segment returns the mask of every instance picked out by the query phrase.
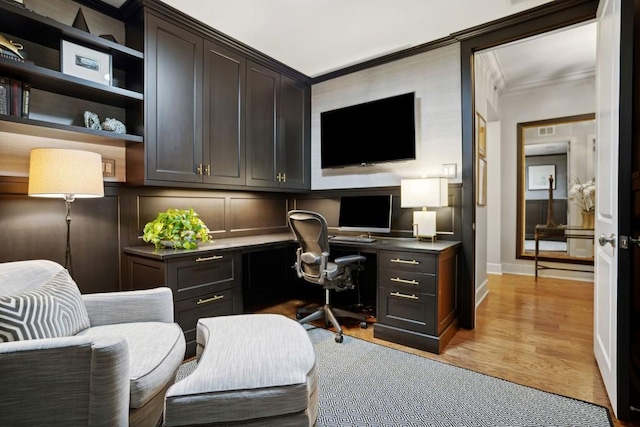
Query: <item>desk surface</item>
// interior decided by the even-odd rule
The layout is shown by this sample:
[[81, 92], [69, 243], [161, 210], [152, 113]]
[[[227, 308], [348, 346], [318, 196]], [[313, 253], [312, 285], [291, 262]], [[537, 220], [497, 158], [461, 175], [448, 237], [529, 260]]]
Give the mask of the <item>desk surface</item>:
[[[188, 254], [199, 254], [203, 252], [226, 250], [251, 250], [282, 243], [292, 243], [296, 241], [293, 233], [279, 233], [275, 234], [269, 234], [217, 239], [200, 245], [197, 249], [192, 250], [176, 249], [162, 249], [156, 250], [154, 246], [150, 245], [127, 247], [123, 249], [124, 253], [158, 259], [165, 259], [184, 256]], [[439, 253], [447, 249], [460, 245], [460, 241], [448, 241], [442, 240], [433, 242], [429, 241], [419, 241], [413, 238], [397, 238], [377, 237], [375, 241], [370, 243], [356, 242], [330, 242], [331, 246], [338, 248], [352, 248], [376, 250], [385, 250], [383, 249], [433, 253]]]

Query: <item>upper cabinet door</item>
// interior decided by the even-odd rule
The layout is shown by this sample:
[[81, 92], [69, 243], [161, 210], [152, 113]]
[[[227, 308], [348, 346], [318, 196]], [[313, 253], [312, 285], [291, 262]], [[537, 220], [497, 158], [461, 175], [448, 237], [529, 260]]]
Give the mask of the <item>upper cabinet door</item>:
[[244, 126], [246, 59], [240, 55], [212, 42], [205, 41], [204, 72], [203, 138], [204, 168], [204, 183], [240, 185], [245, 184], [244, 137], [245, 131]]
[[146, 106], [146, 157], [147, 179], [180, 182], [202, 182], [202, 83], [203, 39], [181, 28], [148, 14], [146, 46], [145, 53], [148, 67], [145, 96]]
[[309, 87], [282, 74], [280, 90], [280, 105], [278, 123], [278, 135], [279, 143], [277, 168], [280, 173], [281, 180], [280, 184], [281, 188], [300, 189], [310, 189], [310, 134], [309, 130], [310, 110], [310, 94]]
[[247, 150], [246, 163], [247, 171], [246, 182], [247, 186], [275, 187], [279, 186], [278, 178], [280, 173], [276, 168], [277, 154], [277, 110], [280, 81], [280, 73], [248, 61], [247, 66], [247, 81], [246, 134]]

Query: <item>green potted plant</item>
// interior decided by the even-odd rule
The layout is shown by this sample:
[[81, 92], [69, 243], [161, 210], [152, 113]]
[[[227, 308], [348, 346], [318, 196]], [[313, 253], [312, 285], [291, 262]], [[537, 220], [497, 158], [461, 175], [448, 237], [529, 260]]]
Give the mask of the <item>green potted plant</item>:
[[190, 249], [194, 249], [198, 247], [198, 241], [205, 242], [209, 241], [209, 229], [199, 217], [192, 207], [188, 209], [169, 209], [164, 212], [160, 212], [154, 220], [146, 224], [143, 230], [143, 240], [148, 243], [153, 243], [157, 249], [168, 247]]

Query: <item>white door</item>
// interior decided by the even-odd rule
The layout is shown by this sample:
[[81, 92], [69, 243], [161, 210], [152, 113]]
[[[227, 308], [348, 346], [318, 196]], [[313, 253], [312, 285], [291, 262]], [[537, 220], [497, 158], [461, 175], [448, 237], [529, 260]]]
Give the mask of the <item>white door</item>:
[[621, 0], [600, 0], [597, 17], [598, 23], [596, 82], [597, 164], [596, 195], [594, 313], [594, 352], [613, 409], [617, 416], [617, 266], [618, 249], [616, 243], [618, 232], [618, 176], [619, 108], [620, 60], [620, 14]]

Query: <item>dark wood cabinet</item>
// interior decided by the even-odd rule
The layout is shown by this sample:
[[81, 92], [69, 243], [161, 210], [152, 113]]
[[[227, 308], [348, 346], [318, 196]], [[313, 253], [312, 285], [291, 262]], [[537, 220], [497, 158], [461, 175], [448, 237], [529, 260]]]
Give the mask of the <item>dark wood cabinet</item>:
[[440, 353], [457, 330], [456, 274], [457, 270], [457, 248], [449, 248], [437, 254], [383, 250], [379, 252], [377, 319], [374, 331], [375, 337], [436, 353]]
[[145, 163], [147, 179], [174, 182], [202, 182], [203, 155], [202, 134], [202, 101], [203, 39], [181, 28], [148, 13], [145, 51], [147, 64], [146, 97], [146, 132]]
[[244, 105], [246, 70], [246, 59], [239, 54], [218, 44], [205, 40], [204, 71], [204, 94], [203, 111], [204, 125], [203, 130], [204, 170], [204, 183], [223, 184], [241, 185], [245, 184]]
[[310, 189], [309, 116], [310, 106], [308, 86], [268, 68], [249, 61], [247, 75], [247, 185], [283, 189]]
[[165, 258], [156, 256], [141, 256], [141, 252], [125, 254], [126, 284], [127, 289], [146, 289], [162, 286], [170, 287], [173, 292], [175, 321], [182, 327], [187, 343], [186, 357], [195, 356], [195, 335], [197, 320], [200, 318], [224, 315], [239, 314], [243, 313], [242, 286], [242, 259], [239, 251], [204, 251], [196, 253], [186, 251]]

